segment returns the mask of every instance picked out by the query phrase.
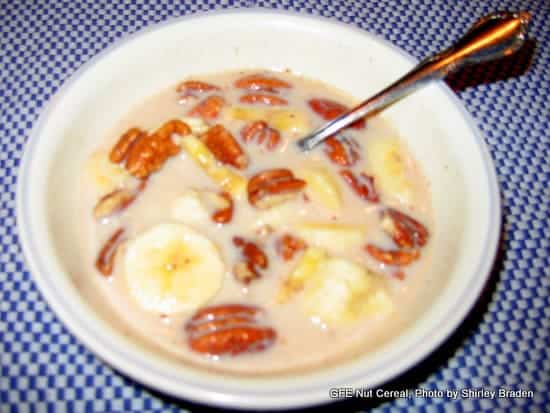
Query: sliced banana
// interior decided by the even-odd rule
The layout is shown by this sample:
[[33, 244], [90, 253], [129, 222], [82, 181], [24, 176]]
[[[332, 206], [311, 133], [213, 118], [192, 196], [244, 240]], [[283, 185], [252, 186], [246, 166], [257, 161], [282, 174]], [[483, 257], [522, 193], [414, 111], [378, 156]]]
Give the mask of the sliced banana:
[[205, 123], [203, 119], [199, 117], [184, 117], [180, 119], [185, 123], [191, 128], [192, 134], [196, 136], [201, 135], [206, 132], [209, 128], [209, 125]]
[[337, 254], [344, 254], [360, 246], [365, 240], [365, 229], [358, 225], [345, 224], [339, 223], [314, 222], [310, 223], [305, 223], [295, 226], [296, 234], [303, 239], [310, 245], [323, 248], [330, 252]]
[[336, 325], [343, 324], [365, 316], [384, 316], [393, 311], [393, 303], [389, 295], [381, 286], [377, 286], [375, 275], [362, 266], [354, 262], [343, 258], [329, 257], [324, 249], [309, 247], [300, 259], [297, 265], [283, 282], [276, 299], [279, 304], [283, 304], [294, 297], [299, 297], [304, 313], [317, 322], [328, 325]]
[[335, 178], [326, 168], [318, 166], [320, 167], [314, 167], [298, 169], [295, 173], [296, 176], [306, 181], [307, 185], [304, 192], [311, 198], [313, 202], [322, 204], [323, 205], [334, 212], [338, 212], [342, 206], [342, 197], [340, 187], [337, 180]]
[[379, 288], [366, 300], [362, 309], [362, 313], [366, 315], [371, 315], [384, 316], [394, 311], [394, 305], [388, 293], [382, 288]]
[[120, 165], [113, 163], [109, 160], [109, 152], [105, 150], [97, 150], [87, 160], [85, 168], [87, 180], [91, 183], [96, 190], [99, 196], [104, 195], [124, 186], [129, 181], [133, 179], [131, 175]]
[[367, 140], [367, 144], [366, 148], [368, 161], [370, 166], [370, 173], [374, 174], [377, 188], [384, 194], [388, 196], [395, 197], [400, 201], [410, 206], [414, 201], [414, 186], [408, 174], [408, 164], [410, 160], [406, 152], [399, 139], [391, 137], [377, 138]]
[[296, 110], [282, 109], [266, 109], [258, 108], [236, 107], [225, 108], [223, 114], [224, 118], [230, 120], [235, 120], [250, 121], [263, 120], [273, 127], [281, 132], [285, 132], [295, 136], [300, 136], [304, 135], [311, 130], [311, 125], [308, 118], [305, 113]]
[[302, 210], [300, 204], [295, 200], [290, 200], [267, 209], [259, 210], [256, 211], [256, 218], [253, 223], [253, 228], [258, 228], [267, 225], [277, 229], [288, 226], [292, 226], [297, 220], [301, 220], [305, 211]]
[[247, 181], [245, 177], [229, 168], [219, 164], [212, 153], [200, 139], [193, 135], [188, 135], [182, 138], [181, 143], [183, 147], [194, 160], [205, 172], [212, 179], [225, 190], [229, 192], [237, 198], [242, 198], [246, 191]]
[[319, 248], [309, 247], [304, 253], [296, 266], [283, 283], [276, 300], [279, 303], [283, 303], [289, 300], [293, 294], [303, 289], [306, 282], [314, 277], [321, 263], [322, 263], [327, 259], [327, 255], [325, 251]]
[[306, 314], [326, 324], [333, 325], [345, 323], [353, 320], [362, 315], [364, 303], [368, 298], [372, 290], [372, 276], [361, 266], [351, 261], [340, 258], [331, 258], [324, 261], [319, 267], [315, 275], [308, 283], [304, 291], [303, 304]]
[[198, 191], [193, 189], [188, 189], [173, 202], [171, 210], [171, 217], [184, 223], [192, 224], [197, 223], [204, 223], [210, 221], [210, 215], [202, 200]]
[[167, 223], [156, 226], [129, 242], [124, 261], [125, 276], [130, 293], [141, 306], [147, 310], [154, 311], [166, 314], [193, 311], [211, 299], [221, 288], [225, 270], [224, 264], [217, 248], [210, 240], [198, 232], [182, 224]]

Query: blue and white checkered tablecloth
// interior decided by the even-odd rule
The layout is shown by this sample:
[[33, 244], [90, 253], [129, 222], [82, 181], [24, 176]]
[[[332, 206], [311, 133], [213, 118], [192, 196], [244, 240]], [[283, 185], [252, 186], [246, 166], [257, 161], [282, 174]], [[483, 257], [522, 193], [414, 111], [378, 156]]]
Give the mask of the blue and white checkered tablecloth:
[[124, 35], [166, 19], [214, 9], [262, 6], [327, 16], [378, 34], [420, 59], [441, 48], [462, 34], [475, 19], [497, 9], [527, 9], [534, 15], [529, 32], [532, 40], [515, 59], [466, 70], [448, 81], [481, 127], [495, 161], [503, 200], [503, 231], [499, 256], [490, 281], [473, 312], [454, 335], [428, 359], [384, 388], [389, 389], [496, 389], [503, 388], [533, 390], [534, 398], [448, 398], [412, 397], [404, 399], [358, 400], [322, 408], [326, 411], [373, 409], [377, 411], [475, 412], [480, 411], [550, 411], [550, 361], [548, 356], [550, 320], [550, 247], [550, 131], [550, 2], [546, 0], [469, 0], [457, 1], [435, 0], [316, 0], [166, 0], [72, 1], [0, 0], [0, 412], [177, 412], [201, 408], [186, 402], [169, 399], [118, 374], [88, 351], [63, 327], [40, 295], [24, 263], [15, 226], [15, 191], [17, 172], [26, 139], [46, 102], [72, 73], [86, 61]]

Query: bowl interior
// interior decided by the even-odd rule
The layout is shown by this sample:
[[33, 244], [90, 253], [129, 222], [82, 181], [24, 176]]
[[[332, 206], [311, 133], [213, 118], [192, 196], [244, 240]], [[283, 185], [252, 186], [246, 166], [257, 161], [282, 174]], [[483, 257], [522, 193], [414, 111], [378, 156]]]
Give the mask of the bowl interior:
[[82, 161], [120, 118], [136, 104], [187, 76], [233, 69], [254, 68], [287, 69], [329, 83], [359, 99], [369, 96], [404, 73], [415, 64], [412, 59], [375, 37], [346, 26], [317, 18], [261, 11], [222, 13], [193, 17], [155, 27], [130, 38], [92, 60], [54, 98], [37, 125], [26, 152], [19, 183], [18, 214], [22, 244], [33, 274], [45, 297], [66, 325], [91, 349], [123, 372], [162, 391], [193, 400], [240, 407], [294, 407], [328, 400], [330, 387], [350, 385], [371, 387], [391, 378], [429, 353], [457, 326], [473, 303], [485, 282], [494, 253], [499, 225], [499, 207], [493, 167], [477, 129], [458, 101], [442, 83], [434, 83], [388, 109], [384, 114], [398, 131], [422, 166], [430, 184], [435, 215], [433, 275], [447, 281], [437, 298], [427, 306], [422, 316], [413, 326], [380, 350], [339, 366], [288, 379], [284, 377], [265, 379], [226, 378], [178, 365], [120, 334], [114, 324], [107, 321], [109, 315], [87, 305], [77, 292], [74, 281], [83, 264], [77, 240], [79, 227], [66, 225], [75, 214], [79, 169]]

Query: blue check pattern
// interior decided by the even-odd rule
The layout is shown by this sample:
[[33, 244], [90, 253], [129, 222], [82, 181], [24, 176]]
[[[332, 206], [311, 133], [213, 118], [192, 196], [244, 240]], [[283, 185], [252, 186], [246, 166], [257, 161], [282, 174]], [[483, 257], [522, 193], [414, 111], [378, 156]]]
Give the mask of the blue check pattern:
[[462, 34], [477, 17], [499, 9], [526, 9], [534, 15], [529, 34], [533, 40], [514, 59], [465, 70], [447, 81], [479, 124], [495, 161], [502, 194], [504, 218], [499, 255], [490, 281], [476, 307], [454, 335], [422, 363], [384, 387], [390, 389], [457, 389], [470, 388], [532, 390], [533, 398], [460, 398], [414, 397], [399, 399], [353, 400], [320, 408], [324, 411], [352, 411], [405, 412], [550, 411], [550, 362], [548, 357], [550, 321], [550, 224], [549, 220], [550, 190], [550, 118], [550, 3], [546, 0], [470, 0], [456, 1], [434, 0], [267, 0], [224, 0], [70, 1], [0, 0], [0, 412], [177, 412], [203, 410], [202, 406], [167, 398], [118, 374], [83, 347], [61, 324], [40, 295], [24, 263], [15, 226], [15, 189], [17, 173], [25, 142], [45, 103], [77, 68], [122, 36], [167, 19], [209, 10], [260, 6], [326, 16], [380, 35], [419, 59], [445, 46]]

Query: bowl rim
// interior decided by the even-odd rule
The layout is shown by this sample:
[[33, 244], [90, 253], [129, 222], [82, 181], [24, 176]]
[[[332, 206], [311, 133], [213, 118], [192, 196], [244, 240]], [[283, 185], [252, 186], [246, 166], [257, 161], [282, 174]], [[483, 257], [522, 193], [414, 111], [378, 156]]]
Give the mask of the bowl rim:
[[[70, 75], [44, 105], [26, 143], [17, 176], [16, 197], [16, 222], [19, 242], [22, 248], [24, 258], [31, 275], [50, 308], [73, 335], [99, 358], [120, 372], [145, 385], [175, 397], [205, 404], [246, 409], [261, 408], [282, 409], [317, 405], [335, 400], [329, 398], [328, 389], [313, 389], [307, 394], [294, 394], [291, 383], [286, 394], [232, 394], [214, 389], [199, 388], [189, 383], [180, 383], [176, 386], [167, 386], [153, 374], [142, 367], [137, 367], [127, 360], [129, 356], [105, 346], [100, 337], [96, 337], [80, 326], [80, 320], [75, 319], [60, 293], [48, 279], [48, 270], [33, 239], [33, 230], [28, 224], [31, 211], [25, 200], [30, 189], [28, 182], [32, 161], [36, 153], [41, 130], [55, 108], [57, 102], [61, 100], [86, 71], [98, 63], [105, 57], [137, 38], [173, 25], [179, 25], [191, 20], [236, 14], [263, 15], [304, 19], [321, 24], [343, 28], [370, 38], [412, 63], [416, 63], [417, 59], [382, 37], [360, 28], [355, 25], [316, 15], [254, 7], [254, 8], [217, 10], [202, 12], [174, 18], [150, 25], [133, 33], [124, 35], [91, 58]], [[409, 344], [411, 351], [385, 370], [382, 378], [378, 377], [371, 387], [378, 386], [402, 374], [434, 352], [459, 326], [470, 312], [480, 295], [490, 275], [497, 251], [501, 227], [501, 203], [495, 166], [485, 141], [475, 121], [461, 101], [443, 81], [435, 81], [436, 85], [458, 111], [470, 130], [481, 157], [489, 189], [488, 198], [489, 220], [485, 237], [483, 252], [479, 254], [477, 263], [471, 266], [479, 277], [471, 277], [465, 287], [461, 297], [462, 306], [458, 309], [448, 308], [444, 323], [432, 327], [429, 334], [418, 337], [415, 342]], [[346, 378], [352, 382], [339, 382], [340, 386], [361, 387], [361, 373], [355, 372], [354, 376]]]

